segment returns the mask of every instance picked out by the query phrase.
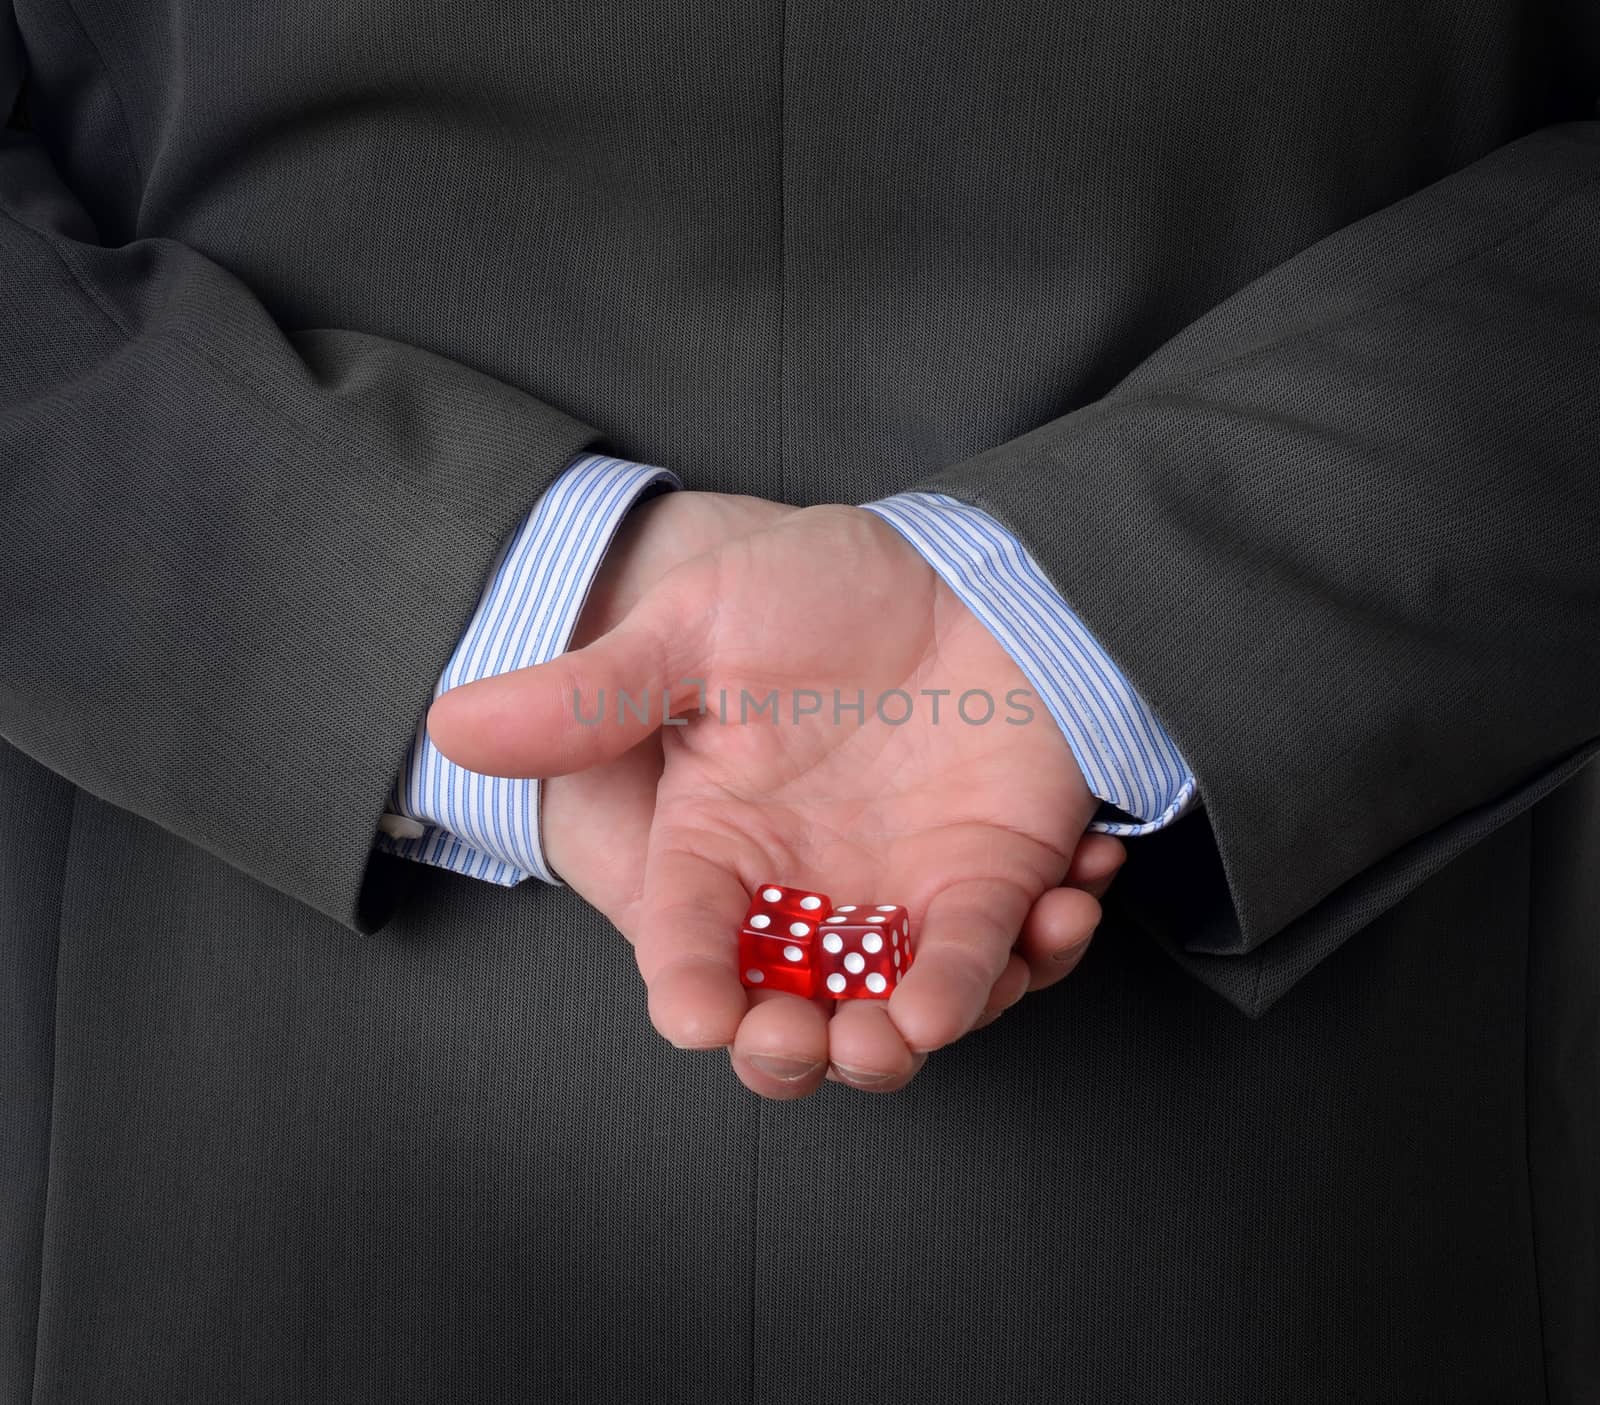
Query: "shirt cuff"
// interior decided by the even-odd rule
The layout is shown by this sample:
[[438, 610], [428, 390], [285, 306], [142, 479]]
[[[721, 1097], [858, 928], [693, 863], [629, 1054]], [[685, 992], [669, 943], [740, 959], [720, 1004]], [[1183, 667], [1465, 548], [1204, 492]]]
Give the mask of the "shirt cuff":
[[[894, 526], [920, 553], [1014, 660], [1066, 737], [1091, 793], [1107, 804], [1088, 829], [1121, 836], [1145, 835], [1169, 824], [1200, 803], [1195, 778], [1170, 737], [1110, 657], [1068, 605], [1021, 543], [988, 514], [943, 493], [907, 492], [863, 505]], [[1106, 814], [1111, 806], [1132, 820]]]
[[[573, 459], [503, 545], [475, 612], [433, 692], [434, 697], [470, 681], [549, 661], [566, 650], [593, 582], [616, 531], [632, 506], [652, 490], [682, 486], [668, 469], [587, 452]], [[559, 885], [544, 859], [540, 835], [539, 780], [488, 776], [464, 769], [444, 757], [428, 740], [425, 719], [413, 738], [374, 842], [382, 850], [507, 887], [531, 876]]]

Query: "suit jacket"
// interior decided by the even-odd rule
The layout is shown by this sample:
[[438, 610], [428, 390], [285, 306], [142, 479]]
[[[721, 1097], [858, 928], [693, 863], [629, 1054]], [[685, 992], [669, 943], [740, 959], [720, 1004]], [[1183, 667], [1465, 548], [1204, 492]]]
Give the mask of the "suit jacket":
[[[1580, 0], [1229, 0], [663, 6], [15, 0], [3, 90], [28, 89], [0, 154], [0, 904], [5, 1152], [0, 1397], [41, 1403], [614, 1400], [1573, 1401], [1600, 1399], [1600, 624], [1600, 32]], [[675, 469], [692, 486], [812, 503], [930, 487], [983, 507], [1018, 534], [1159, 715], [1198, 777], [1205, 808], [1135, 847], [1080, 972], [932, 1061], [905, 1094], [766, 1105], [737, 1087], [721, 1056], [676, 1053], [650, 1032], [628, 949], [572, 892], [527, 882], [509, 891], [372, 852], [375, 823], [406, 746], [504, 535], [570, 455], [587, 445]]]

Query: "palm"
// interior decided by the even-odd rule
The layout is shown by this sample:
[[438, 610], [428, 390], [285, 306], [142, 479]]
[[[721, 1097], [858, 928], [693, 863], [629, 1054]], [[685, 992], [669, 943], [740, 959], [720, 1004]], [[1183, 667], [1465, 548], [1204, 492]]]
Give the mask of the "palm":
[[[847, 893], [905, 901], [919, 917], [942, 895], [968, 882], [1000, 882], [1032, 897], [1061, 881], [1092, 806], [1071, 754], [1009, 657], [930, 569], [887, 527], [866, 514], [823, 509], [805, 513], [725, 549], [715, 566], [722, 583], [706, 677], [707, 712], [666, 731], [666, 766], [658, 795], [653, 852], [714, 854], [747, 888], [775, 874]], [[821, 695], [821, 713], [794, 718], [797, 688]], [[793, 583], [774, 600], [757, 587], [774, 576]], [[874, 627], [864, 635], [855, 623], [866, 602]], [[814, 555], [820, 538], [846, 569]], [[1007, 696], [1034, 709], [1030, 722]]]
[[[700, 625], [699, 648], [682, 654], [685, 670], [704, 680], [704, 710], [664, 733], [665, 767], [656, 800], [637, 941], [647, 981], [681, 967], [685, 990], [661, 992], [660, 1013], [671, 1021], [675, 1004], [743, 1001], [725, 926], [753, 886], [775, 878], [848, 898], [903, 901], [921, 933], [923, 958], [888, 1006], [898, 1031], [915, 1050], [934, 1047], [960, 1035], [982, 1011], [1032, 903], [1064, 878], [1094, 805], [1066, 743], [1005, 652], [898, 534], [869, 513], [826, 507], [802, 512], [685, 566], [663, 588], [665, 611], [676, 594], [717, 604]], [[1033, 720], [1019, 723], [1014, 690], [1032, 702]], [[822, 712], [796, 719], [796, 703], [809, 708], [820, 694]], [[679, 707], [701, 698], [680, 686], [674, 690]], [[863, 715], [834, 705], [864, 702]]]

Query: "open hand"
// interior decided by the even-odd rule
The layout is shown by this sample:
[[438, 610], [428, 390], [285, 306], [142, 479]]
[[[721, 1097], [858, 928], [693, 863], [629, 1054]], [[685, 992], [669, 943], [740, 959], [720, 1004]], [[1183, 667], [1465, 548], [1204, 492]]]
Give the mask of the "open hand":
[[[634, 944], [657, 1029], [681, 1047], [733, 1046], [734, 1064], [749, 1085], [776, 1097], [808, 1092], [828, 1069], [861, 1087], [897, 1087], [913, 1074], [927, 1051], [946, 1044], [1068, 968], [1049, 954], [1079, 954], [1099, 911], [1092, 892], [1061, 888], [1095, 804], [1060, 733], [1007, 655], [910, 546], [875, 515], [849, 507], [772, 512], [765, 524], [677, 561], [622, 608], [617, 624], [557, 661], [470, 684], [436, 700], [428, 721], [436, 745], [459, 764], [494, 774], [606, 776], [631, 800], [596, 789], [592, 803], [626, 815], [602, 888], [609, 914]], [[919, 961], [889, 1002], [834, 1002], [743, 990], [730, 936], [754, 886], [770, 879], [826, 890], [840, 901], [868, 898], [906, 902], [920, 936]], [[1122, 851], [1109, 840], [1088, 883], [1103, 888]], [[638, 797], [659, 764], [653, 811]], [[583, 884], [559, 855], [552, 858], [567, 881]], [[643, 865], [630, 864], [642, 836]], [[665, 713], [687, 724], [662, 728]], [[619, 690], [636, 703], [618, 710]]]

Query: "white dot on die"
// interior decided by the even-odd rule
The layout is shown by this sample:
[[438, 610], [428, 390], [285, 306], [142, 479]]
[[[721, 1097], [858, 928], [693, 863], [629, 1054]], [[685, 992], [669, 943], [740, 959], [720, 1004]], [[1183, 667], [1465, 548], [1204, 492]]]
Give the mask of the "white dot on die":
[[898, 969], [901, 964], [901, 955], [899, 951], [895, 951], [893, 954], [893, 964]]
[[750, 925], [755, 928], [759, 929], [763, 929], [770, 925], [771, 919], [767, 914], [755, 914], [750, 919]]
[[847, 983], [844, 976], [837, 973], [828, 976], [826, 984], [829, 990], [836, 994], [844, 991]]
[[801, 937], [806, 936], [811, 930], [809, 925], [798, 921], [791, 924], [789, 928], [790, 934], [794, 936]]
[[756, 968], [751, 968], [745, 972], [745, 979], [752, 984], [761, 984], [764, 980], [764, 973], [760, 970]]
[[827, 952], [836, 954], [841, 950], [843, 945], [842, 938], [836, 933], [829, 933], [824, 936], [823, 947]]
[[847, 921], [845, 917], [837, 915], [833, 915], [824, 920], [826, 924], [841, 924]]
[[895, 905], [880, 905], [876, 910], [880, 912], [893, 912], [895, 909]]
[[844, 964], [847, 970], [853, 974], [858, 974], [865, 968], [865, 962], [860, 953], [852, 952], [844, 958]]
[[810, 911], [815, 910], [821, 906], [821, 899], [813, 895], [803, 898], [800, 903], [802, 909]]
[[884, 923], [887, 919], [879, 915], [873, 915], [866, 919], [869, 923], [878, 924]]
[[864, 951], [875, 953], [882, 949], [883, 943], [880, 933], [872, 932], [864, 935], [861, 944]]
[[770, 902], [776, 902], [781, 900], [782, 894], [780, 890], [774, 887], [770, 887], [763, 890], [761, 895], [764, 900]]
[[886, 979], [881, 973], [873, 972], [866, 979], [867, 988], [874, 993], [881, 993], [886, 987]]
[[856, 905], [843, 905], [839, 907], [838, 911], [848, 913], [856, 910]]
[[891, 945], [897, 947], [899, 944], [899, 931], [895, 931], [891, 933]]
[[798, 962], [803, 958], [803, 953], [799, 947], [792, 945], [787, 945], [784, 950], [784, 955], [785, 959], [791, 962]]

